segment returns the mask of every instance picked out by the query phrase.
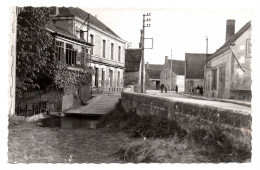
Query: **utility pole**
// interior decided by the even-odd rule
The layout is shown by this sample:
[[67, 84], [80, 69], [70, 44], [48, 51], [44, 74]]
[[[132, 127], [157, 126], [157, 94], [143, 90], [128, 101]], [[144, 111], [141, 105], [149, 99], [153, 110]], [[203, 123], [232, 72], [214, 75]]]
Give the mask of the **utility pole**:
[[208, 37], [206, 35], [206, 66], [207, 68], [208, 55]]
[[172, 48], [171, 50], [171, 64], [170, 77], [170, 92], [172, 88], [172, 74], [171, 76], [172, 68]]
[[141, 66], [141, 93], [145, 93], [145, 76], [144, 71], [145, 73], [145, 68], [144, 63], [145, 65], [144, 58], [144, 53], [145, 45], [144, 47], [145, 35], [145, 27], [149, 27], [152, 25], [144, 23], [147, 22], [151, 21], [151, 19], [149, 18], [145, 18], [152, 15], [150, 14], [152, 13], [146, 13], [148, 14], [143, 14], [143, 22], [142, 37], [141, 35], [142, 39], [142, 51]]

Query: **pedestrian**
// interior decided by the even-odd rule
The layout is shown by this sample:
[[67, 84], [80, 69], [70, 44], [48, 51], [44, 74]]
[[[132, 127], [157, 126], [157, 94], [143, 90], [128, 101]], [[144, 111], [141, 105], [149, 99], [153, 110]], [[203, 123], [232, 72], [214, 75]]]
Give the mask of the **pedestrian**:
[[201, 84], [200, 90], [200, 94], [203, 95], [203, 86]]
[[167, 85], [165, 85], [165, 93], [167, 93]]
[[177, 84], [175, 88], [176, 94], [178, 93], [178, 86]]
[[161, 84], [160, 89], [161, 87], [161, 93], [163, 93], [164, 85], [165, 84]]
[[196, 93], [199, 94], [200, 94], [200, 86], [198, 85], [196, 89]]

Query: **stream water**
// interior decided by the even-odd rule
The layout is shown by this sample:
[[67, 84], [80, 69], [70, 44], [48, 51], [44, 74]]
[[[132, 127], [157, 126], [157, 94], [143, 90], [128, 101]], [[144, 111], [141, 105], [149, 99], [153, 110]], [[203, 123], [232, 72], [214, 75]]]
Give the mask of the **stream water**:
[[40, 121], [40, 126], [43, 127], [55, 127], [67, 129], [76, 129], [81, 128], [92, 129], [96, 129], [99, 122], [101, 118], [101, 116], [65, 116], [61, 117], [55, 116], [51, 116], [51, 117], [44, 119]]

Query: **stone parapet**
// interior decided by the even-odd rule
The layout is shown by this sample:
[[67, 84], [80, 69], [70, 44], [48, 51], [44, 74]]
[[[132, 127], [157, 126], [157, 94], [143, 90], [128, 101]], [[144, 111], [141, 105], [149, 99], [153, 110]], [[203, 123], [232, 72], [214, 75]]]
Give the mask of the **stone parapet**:
[[166, 98], [144, 94], [136, 93], [122, 92], [121, 97], [121, 102], [122, 106], [127, 112], [131, 109], [136, 109], [138, 115], [144, 115], [148, 114], [157, 115], [161, 117], [167, 117], [168, 119], [177, 121], [180, 126], [185, 129], [189, 132], [193, 130], [202, 128], [208, 130], [217, 127], [226, 135], [228, 139], [232, 142], [233, 146], [239, 149], [251, 149], [251, 127], [252, 121], [251, 112], [239, 109], [231, 108], [229, 109], [216, 106], [206, 105], [202, 103], [198, 102], [196, 103], [183, 100], [174, 99], [170, 98]]

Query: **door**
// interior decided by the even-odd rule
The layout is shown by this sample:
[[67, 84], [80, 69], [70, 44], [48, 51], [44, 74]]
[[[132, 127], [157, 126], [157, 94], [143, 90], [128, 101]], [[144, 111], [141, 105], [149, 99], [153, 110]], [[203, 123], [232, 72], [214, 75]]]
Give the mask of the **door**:
[[219, 83], [218, 96], [219, 98], [223, 98], [224, 97], [225, 87], [225, 66], [221, 67], [219, 69]]

